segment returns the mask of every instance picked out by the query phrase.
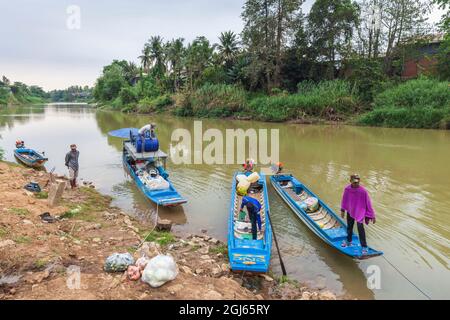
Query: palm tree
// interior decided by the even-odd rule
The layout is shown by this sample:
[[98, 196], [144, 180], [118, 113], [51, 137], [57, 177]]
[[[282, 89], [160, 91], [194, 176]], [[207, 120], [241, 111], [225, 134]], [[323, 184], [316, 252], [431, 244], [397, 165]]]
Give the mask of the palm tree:
[[144, 72], [148, 73], [151, 62], [150, 53], [150, 47], [146, 44], [144, 47], [143, 51], [142, 49], [142, 55], [138, 57], [141, 61], [142, 67], [144, 71]]
[[153, 69], [157, 76], [158, 77], [164, 74], [166, 70], [165, 63], [165, 56], [164, 51], [163, 38], [159, 36], [152, 36], [147, 43], [148, 48], [149, 46], [150, 54], [150, 58]]
[[227, 68], [227, 69], [231, 67], [231, 65], [235, 60], [239, 52], [239, 43], [237, 35], [232, 31], [225, 31], [227, 32], [222, 32], [219, 38], [220, 43], [217, 46], [220, 58]]
[[139, 76], [140, 72], [140, 68], [133, 62], [129, 62], [124, 65], [123, 71], [125, 79], [129, 82], [128, 83], [132, 85], [135, 80], [136, 80], [137, 76]]

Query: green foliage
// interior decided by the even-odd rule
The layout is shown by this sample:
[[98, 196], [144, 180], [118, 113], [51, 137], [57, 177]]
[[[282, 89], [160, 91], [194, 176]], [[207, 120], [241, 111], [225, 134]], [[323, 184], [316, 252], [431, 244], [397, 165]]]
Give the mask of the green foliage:
[[141, 113], [147, 113], [160, 112], [164, 110], [164, 108], [172, 104], [173, 102], [170, 96], [171, 95], [165, 95], [159, 96], [155, 98], [145, 98], [140, 100], [137, 105], [137, 111]]
[[383, 83], [387, 81], [387, 77], [383, 70], [383, 65], [381, 61], [374, 59], [359, 59], [355, 60], [347, 61], [345, 68], [350, 73], [347, 77], [347, 80], [353, 84], [357, 90], [360, 98], [366, 103], [372, 102], [374, 97], [382, 88]]
[[98, 79], [93, 93], [95, 98], [96, 99], [101, 102], [108, 102], [112, 101], [118, 97], [123, 87], [127, 86], [127, 82], [124, 76], [124, 67], [125, 61], [119, 61], [115, 60], [111, 65], [104, 67], [102, 76]]
[[447, 82], [440, 82], [436, 80], [424, 78], [421, 78], [416, 80], [412, 80], [392, 88], [386, 90], [378, 95], [375, 99], [375, 109], [359, 118], [357, 122], [364, 125], [414, 128], [436, 128], [449, 129], [450, 120], [450, 91]]
[[206, 84], [199, 89], [191, 93], [186, 93], [184, 97], [179, 97], [175, 100], [178, 108], [176, 112], [180, 115], [194, 115], [204, 117], [212, 117], [229, 116], [242, 110], [245, 106], [247, 102], [247, 94], [244, 89], [233, 85], [220, 84], [214, 85], [210, 84]]
[[9, 212], [17, 215], [21, 217], [24, 217], [30, 214], [29, 210], [25, 208], [11, 208], [10, 207]]
[[165, 246], [170, 244], [176, 241], [175, 237], [172, 233], [168, 232], [163, 232], [153, 231], [149, 234], [144, 236], [146, 236], [145, 240], [143, 241], [150, 242], [155, 242], [161, 245], [161, 246]]
[[392, 88], [388, 89], [376, 96], [375, 101], [375, 108], [418, 108], [446, 108], [450, 107], [450, 89], [447, 82], [441, 82], [437, 80], [422, 77], [419, 79], [408, 81]]
[[359, 107], [359, 99], [352, 93], [350, 83], [340, 80], [322, 82], [315, 84], [311, 82], [303, 82], [298, 85], [298, 93], [291, 95], [281, 95], [257, 98], [252, 100], [249, 105], [249, 109], [254, 113], [255, 117], [265, 121], [285, 121], [291, 119], [309, 117], [321, 117], [330, 120], [336, 120], [357, 111]]
[[51, 102], [89, 102], [92, 98], [92, 94], [93, 89], [86, 86], [83, 87], [79, 86], [72, 86], [68, 88], [61, 90], [53, 90], [49, 92]]
[[138, 93], [136, 92], [137, 90], [133, 87], [127, 85], [121, 89], [119, 93], [119, 97], [122, 103], [126, 105], [129, 104], [136, 103], [138, 100]]
[[36, 192], [35, 197], [38, 199], [48, 199], [48, 192], [44, 191], [41, 191], [37, 193]]
[[372, 111], [361, 116], [358, 122], [363, 125], [376, 126], [407, 128], [421, 128], [436, 129], [440, 128], [445, 129], [449, 129], [450, 119], [450, 108], [442, 109], [436, 109], [427, 107], [425, 108], [380, 108]]

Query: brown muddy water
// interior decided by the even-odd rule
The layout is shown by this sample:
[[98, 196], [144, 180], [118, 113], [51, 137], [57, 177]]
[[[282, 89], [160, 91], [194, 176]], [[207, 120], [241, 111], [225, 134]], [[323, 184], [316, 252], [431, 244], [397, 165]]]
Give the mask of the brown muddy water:
[[[204, 119], [202, 129], [216, 128], [223, 132], [227, 129], [279, 129], [280, 143], [280, 158], [286, 168], [315, 192], [334, 209], [338, 212], [342, 192], [351, 173], [358, 172], [371, 195], [378, 218], [377, 224], [367, 228], [369, 245], [385, 252], [385, 257], [408, 278], [434, 299], [450, 299], [449, 257], [450, 253], [450, 131], [371, 128], [340, 126], [321, 126]], [[192, 131], [194, 120], [164, 116], [127, 115], [115, 112], [97, 111], [85, 106], [46, 106], [3, 109], [0, 113], [0, 146], [5, 150], [5, 159], [13, 161], [14, 142], [18, 138], [23, 139], [28, 146], [40, 151], [45, 151], [50, 160], [46, 169], [56, 168], [57, 173], [64, 173], [64, 155], [71, 143], [78, 144], [80, 152], [80, 177], [95, 183], [99, 190], [114, 197], [114, 204], [143, 219], [155, 220], [156, 207], [147, 201], [126, 175], [123, 169], [121, 155], [121, 139], [108, 137], [108, 131], [124, 127], [139, 127], [149, 122], [155, 122], [162, 149], [168, 152], [173, 129], [184, 128]], [[289, 277], [319, 288], [326, 288], [351, 298], [368, 299], [424, 299], [423, 295], [381, 257], [361, 262], [343, 256], [319, 240], [290, 210], [270, 186], [269, 196], [272, 218]], [[189, 233], [207, 229], [210, 234], [225, 241], [226, 233], [232, 173], [239, 169], [240, 165], [175, 165], [169, 161], [168, 168], [173, 183], [180, 193], [190, 201], [183, 208], [168, 210], [159, 209], [159, 215], [175, 222], [177, 231]], [[379, 267], [381, 289], [368, 289], [367, 279]], [[272, 263], [273, 273], [280, 274], [278, 257], [274, 248]]]

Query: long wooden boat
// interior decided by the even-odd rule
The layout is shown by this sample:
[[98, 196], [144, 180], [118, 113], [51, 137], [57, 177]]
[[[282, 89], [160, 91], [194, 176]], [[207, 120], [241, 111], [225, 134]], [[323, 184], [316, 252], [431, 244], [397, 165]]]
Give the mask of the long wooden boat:
[[246, 271], [262, 273], [266, 273], [270, 265], [272, 242], [272, 228], [270, 223], [269, 214], [270, 214], [267, 187], [265, 175], [261, 174], [256, 188], [251, 187], [247, 196], [255, 198], [261, 203], [262, 207], [260, 214], [262, 227], [258, 234], [258, 239], [253, 241], [251, 230], [251, 225], [247, 216], [244, 221], [239, 221], [239, 213], [243, 197], [237, 194], [236, 190], [238, 182], [236, 178], [240, 173], [236, 173], [233, 178], [228, 228], [228, 252], [231, 269], [234, 271]]
[[150, 200], [156, 204], [165, 207], [173, 207], [181, 205], [188, 201], [180, 195], [169, 180], [169, 176], [166, 170], [166, 160], [168, 156], [163, 151], [149, 152], [136, 152], [136, 149], [129, 139], [123, 143], [123, 162], [126, 169], [142, 193]]
[[14, 150], [14, 154], [17, 160], [23, 164], [29, 167], [31, 167], [37, 169], [44, 167], [45, 163], [49, 160], [46, 158], [41, 154], [31, 149], [25, 148], [18, 148]]
[[[369, 248], [367, 253], [363, 255], [362, 250], [358, 236], [353, 234], [352, 246], [342, 247], [342, 243], [347, 237], [347, 226], [345, 222], [317, 196], [303, 184], [290, 174], [270, 176], [271, 183], [277, 192], [286, 203], [305, 224], [305, 225], [327, 244], [344, 254], [353, 258], [360, 260], [382, 255], [382, 252]], [[308, 212], [302, 202], [311, 197], [318, 199], [319, 206], [317, 210], [313, 212]]]

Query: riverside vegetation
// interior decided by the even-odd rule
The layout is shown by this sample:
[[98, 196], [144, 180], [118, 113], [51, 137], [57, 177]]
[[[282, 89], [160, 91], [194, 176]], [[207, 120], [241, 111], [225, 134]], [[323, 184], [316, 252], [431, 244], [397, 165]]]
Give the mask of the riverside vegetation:
[[449, 54], [449, 1], [434, 1], [446, 11], [439, 26], [441, 32], [445, 34], [435, 59], [437, 67], [429, 69], [426, 74], [414, 80], [404, 81], [401, 76], [404, 61], [420, 55], [420, 45], [429, 41], [431, 34], [425, 34], [431, 1], [383, 1], [385, 10], [381, 27], [375, 30], [367, 23], [370, 12], [366, 11], [373, 1], [316, 0], [307, 16], [301, 11], [302, 0], [258, 1], [245, 1], [242, 14], [244, 28], [240, 36], [231, 31], [221, 33], [217, 45], [200, 36], [187, 45], [182, 38], [166, 41], [159, 36], [152, 36], [145, 45], [139, 58], [140, 64], [116, 60], [104, 68], [96, 83], [93, 94], [98, 105], [103, 108], [140, 113], [169, 112], [179, 116], [210, 117], [229, 117], [267, 121], [342, 121], [362, 125], [419, 128], [450, 128]]

